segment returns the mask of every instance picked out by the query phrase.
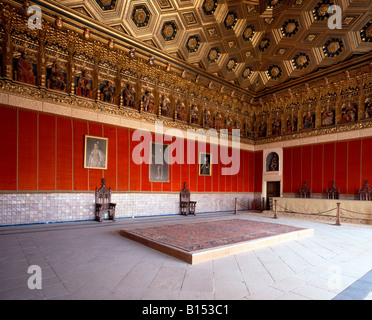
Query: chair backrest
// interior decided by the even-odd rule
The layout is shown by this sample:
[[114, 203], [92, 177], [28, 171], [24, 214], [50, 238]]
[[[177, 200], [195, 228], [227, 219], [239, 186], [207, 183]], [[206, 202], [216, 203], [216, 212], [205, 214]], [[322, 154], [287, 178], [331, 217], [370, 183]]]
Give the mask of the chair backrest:
[[336, 182], [332, 181], [332, 186], [328, 189], [327, 190], [327, 198], [330, 199], [339, 199], [340, 191], [335, 187], [335, 183]]
[[187, 189], [186, 182], [184, 182], [184, 188], [181, 190], [180, 195], [180, 201], [185, 202], [189, 202], [190, 200], [190, 191]]
[[101, 188], [96, 187], [95, 196], [95, 200], [97, 204], [107, 205], [107, 204], [111, 203], [111, 188], [107, 188], [105, 179], [102, 179], [101, 186]]
[[311, 188], [310, 190], [307, 186], [307, 181], [304, 181], [304, 186], [299, 189], [299, 194], [300, 198], [311, 198]]
[[370, 181], [366, 180], [365, 185], [363, 188], [360, 188], [359, 193], [359, 200], [366, 201], [372, 201], [372, 190], [369, 186], [369, 182]]

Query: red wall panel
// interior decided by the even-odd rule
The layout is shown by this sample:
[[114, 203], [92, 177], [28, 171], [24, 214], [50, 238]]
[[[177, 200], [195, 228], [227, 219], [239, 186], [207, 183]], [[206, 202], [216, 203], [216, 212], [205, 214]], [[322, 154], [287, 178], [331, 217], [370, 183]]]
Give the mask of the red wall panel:
[[133, 191], [141, 191], [141, 175], [142, 171], [141, 169], [141, 165], [134, 162], [132, 158], [133, 151], [136, 146], [137, 146], [139, 142], [138, 141], [134, 141], [132, 140], [133, 130], [130, 130], [130, 181], [130, 190]]
[[130, 149], [130, 134], [129, 129], [123, 128], [117, 128], [117, 177], [118, 191], [129, 191], [130, 189], [129, 183], [130, 179], [130, 161], [131, 156]]
[[254, 192], [262, 192], [262, 188], [263, 168], [263, 152], [261, 151], [256, 153], [255, 154], [255, 165], [254, 184]]
[[331, 186], [332, 181], [336, 180], [335, 179], [335, 143], [326, 143], [328, 144], [324, 144], [324, 153], [323, 166], [324, 170], [323, 175], [323, 193], [325, 193], [327, 188]]
[[[185, 181], [192, 192], [261, 192], [262, 186], [262, 152], [255, 153], [242, 150], [240, 154], [240, 171], [234, 175], [222, 175], [222, 168], [230, 168], [231, 164], [221, 164], [221, 153], [218, 147], [206, 144], [206, 153], [213, 153], [212, 176], [199, 176], [199, 152], [197, 143], [195, 143], [195, 152], [186, 152], [194, 149], [188, 149], [188, 141], [180, 139], [185, 151], [183, 155], [184, 164], [177, 163], [170, 166], [170, 181], [165, 183], [150, 183], [149, 178], [149, 164], [136, 165], [131, 158], [134, 147], [138, 145], [139, 141], [132, 141], [132, 131], [128, 129], [115, 127], [86, 121], [55, 116], [8, 108], [0, 107], [1, 132], [8, 137], [5, 143], [7, 151], [7, 160], [0, 160], [3, 175], [1, 190], [15, 190], [19, 184], [19, 190], [48, 191], [94, 191], [100, 184], [101, 177], [105, 177], [108, 184], [114, 191], [138, 191], [179, 192]], [[108, 170], [84, 168], [85, 135], [108, 138]], [[193, 158], [195, 164], [188, 164], [188, 156]], [[18, 166], [18, 182], [17, 180], [17, 151], [19, 161]], [[227, 157], [231, 157], [232, 153], [231, 149], [227, 152]], [[17, 134], [17, 121], [19, 121], [19, 130]]]
[[37, 180], [38, 180], [37, 174], [38, 156], [38, 146], [37, 131], [38, 117], [37, 113], [19, 110], [19, 120], [18, 143], [18, 190], [38, 190]]
[[347, 194], [357, 194], [360, 187], [362, 183], [361, 178], [361, 156], [362, 150], [361, 148], [362, 144], [362, 140], [354, 140], [348, 142], [348, 163], [347, 167], [348, 177], [348, 187]]
[[[248, 154], [249, 159], [248, 178], [249, 176], [248, 181], [249, 181], [248, 186], [248, 192], [254, 192], [255, 184], [255, 153], [252, 152]], [[261, 180], [261, 184], [262, 184], [262, 182]], [[261, 189], [262, 189], [262, 187], [261, 185]], [[261, 179], [262, 180], [262, 177]]]
[[64, 191], [71, 191], [73, 187], [72, 185], [73, 183], [73, 149], [72, 126], [72, 121], [69, 119], [61, 118], [57, 118], [57, 144], [56, 175], [56, 180], [57, 190]]
[[312, 146], [310, 145], [308, 146], [303, 146], [302, 149], [302, 180], [300, 185], [298, 186], [294, 186], [295, 189], [294, 192], [297, 192], [304, 182], [305, 181], [307, 181], [308, 185], [312, 185]]
[[292, 193], [296, 193], [303, 183], [302, 174], [302, 148], [300, 147], [298, 148], [294, 148], [292, 151], [292, 187], [291, 189]]
[[372, 181], [372, 167], [371, 163], [372, 145], [372, 138], [366, 138], [362, 140], [362, 161], [361, 165], [362, 169], [361, 177], [362, 181], [361, 182], [363, 187], [366, 180]]
[[308, 184], [309, 188], [311, 189], [313, 193], [322, 193], [323, 191], [323, 152], [324, 146], [322, 145], [314, 145], [313, 147], [312, 162], [312, 180], [311, 184]]
[[184, 149], [185, 151], [183, 156], [184, 158], [184, 162], [181, 166], [181, 186], [183, 189], [183, 185], [185, 181], [187, 185], [187, 188], [190, 188], [190, 166], [188, 162], [188, 152], [186, 151], [187, 149], [188, 144], [187, 140], [184, 140]]
[[1, 174], [0, 185], [0, 190], [17, 190], [17, 110], [12, 108], [5, 107], [0, 105], [0, 133], [2, 138], [2, 146], [5, 151], [6, 149], [6, 156], [0, 156], [0, 170]]
[[104, 170], [103, 174], [109, 187], [111, 187], [112, 191], [116, 191], [117, 189], [117, 153], [116, 141], [117, 139], [117, 129], [114, 127], [108, 126], [104, 126], [103, 128], [104, 132], [103, 136], [105, 137], [103, 138], [108, 138], [108, 157], [107, 170]]
[[287, 148], [283, 150], [283, 192], [286, 193], [291, 193], [292, 191], [292, 148]]
[[[88, 123], [84, 121], [73, 120], [73, 189], [79, 191], [85, 191], [89, 190], [88, 175], [88, 169], [84, 168], [84, 153], [85, 137], [88, 133]], [[100, 182], [95, 182], [96, 184]]]
[[336, 159], [335, 176], [336, 187], [340, 189], [340, 193], [342, 194], [346, 194], [347, 192], [348, 176], [347, 177], [348, 171], [347, 169], [348, 165], [348, 144], [345, 140], [345, 142], [337, 142], [336, 145], [336, 151], [335, 155]]
[[56, 167], [55, 163], [56, 157], [55, 143], [56, 137], [56, 117], [54, 116], [40, 114], [39, 117], [39, 167], [38, 171], [39, 177], [38, 179], [39, 183], [39, 190], [55, 190], [56, 186], [55, 181], [55, 173]]

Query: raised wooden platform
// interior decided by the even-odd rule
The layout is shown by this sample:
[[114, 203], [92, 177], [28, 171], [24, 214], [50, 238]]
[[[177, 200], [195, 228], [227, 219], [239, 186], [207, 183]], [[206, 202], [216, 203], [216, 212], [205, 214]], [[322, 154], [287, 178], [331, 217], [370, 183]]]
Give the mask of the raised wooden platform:
[[121, 235], [132, 240], [191, 264], [195, 264], [261, 247], [267, 246], [304, 237], [313, 235], [314, 230], [293, 227], [279, 224], [259, 222], [242, 219], [228, 220], [179, 224], [121, 230]]

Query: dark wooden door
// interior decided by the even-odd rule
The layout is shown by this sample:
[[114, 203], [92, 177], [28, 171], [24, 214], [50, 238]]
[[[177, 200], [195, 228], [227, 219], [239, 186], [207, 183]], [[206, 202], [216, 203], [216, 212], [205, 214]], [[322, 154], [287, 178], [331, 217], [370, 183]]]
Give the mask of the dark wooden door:
[[280, 197], [280, 182], [267, 182], [267, 195], [266, 193], [267, 204], [266, 204], [268, 209], [270, 208], [271, 204], [271, 199], [274, 197]]

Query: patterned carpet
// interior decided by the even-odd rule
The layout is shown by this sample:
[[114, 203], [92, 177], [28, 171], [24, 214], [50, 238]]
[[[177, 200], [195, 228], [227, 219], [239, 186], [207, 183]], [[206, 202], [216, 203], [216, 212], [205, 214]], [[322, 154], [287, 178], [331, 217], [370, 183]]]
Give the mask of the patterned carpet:
[[188, 252], [234, 244], [282, 234], [297, 231], [305, 229], [290, 226], [239, 219], [226, 220], [168, 225], [152, 227], [139, 228], [126, 230], [126, 232], [134, 234], [147, 239], [181, 249]]

